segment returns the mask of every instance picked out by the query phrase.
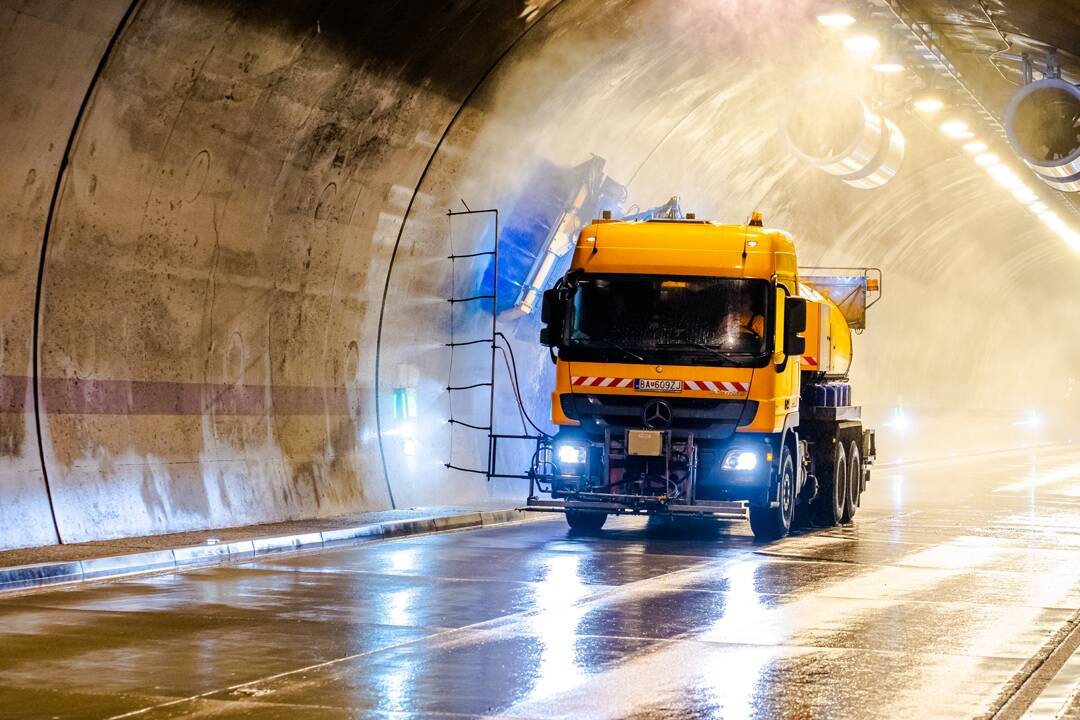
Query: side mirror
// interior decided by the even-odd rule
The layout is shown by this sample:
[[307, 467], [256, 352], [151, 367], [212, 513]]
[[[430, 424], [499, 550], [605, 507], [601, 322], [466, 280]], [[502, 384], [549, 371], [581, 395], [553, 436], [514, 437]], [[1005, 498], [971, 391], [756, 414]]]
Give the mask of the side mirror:
[[563, 333], [563, 323], [566, 313], [566, 304], [568, 296], [565, 290], [561, 288], [555, 288], [544, 291], [541, 309], [541, 320], [545, 325], [540, 332], [540, 343], [545, 346], [557, 346]]
[[783, 353], [788, 356], [800, 356], [805, 353], [806, 341], [801, 335], [806, 331], [807, 323], [807, 302], [804, 298], [796, 297], [787, 297], [784, 304]]

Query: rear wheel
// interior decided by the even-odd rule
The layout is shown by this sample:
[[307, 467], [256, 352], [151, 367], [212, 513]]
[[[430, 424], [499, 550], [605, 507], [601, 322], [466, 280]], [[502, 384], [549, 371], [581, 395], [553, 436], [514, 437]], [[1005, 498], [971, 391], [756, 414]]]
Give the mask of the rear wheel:
[[850, 522], [853, 518], [860, 503], [862, 483], [863, 468], [858, 444], [854, 441], [849, 445], [848, 458], [848, 489], [843, 518], [843, 522]]
[[602, 512], [595, 512], [568, 510], [565, 514], [566, 520], [571, 530], [578, 533], [589, 534], [598, 532], [606, 522], [607, 514]]
[[848, 477], [846, 455], [843, 445], [838, 443], [834, 447], [834, 456], [831, 467], [827, 466], [821, 474], [820, 481], [820, 492], [815, 504], [817, 522], [822, 525], [833, 526], [843, 522], [845, 510], [848, 500]]
[[785, 447], [781, 454], [780, 475], [776, 507], [750, 507], [750, 522], [755, 538], [761, 540], [774, 540], [785, 536], [790, 529], [794, 515], [795, 501], [795, 483], [794, 468], [790, 451]]

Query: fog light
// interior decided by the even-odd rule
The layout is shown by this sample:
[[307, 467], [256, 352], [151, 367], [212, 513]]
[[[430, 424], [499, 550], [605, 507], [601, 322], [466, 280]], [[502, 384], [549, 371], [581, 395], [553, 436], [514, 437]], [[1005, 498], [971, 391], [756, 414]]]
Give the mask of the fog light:
[[736, 449], [728, 452], [725, 456], [721, 466], [723, 470], [746, 471], [754, 470], [758, 464], [758, 456], [755, 452], [744, 450]]
[[587, 451], [585, 447], [576, 445], [565, 444], [559, 446], [557, 453], [558, 459], [561, 464], [570, 465], [582, 465], [586, 463], [587, 457]]

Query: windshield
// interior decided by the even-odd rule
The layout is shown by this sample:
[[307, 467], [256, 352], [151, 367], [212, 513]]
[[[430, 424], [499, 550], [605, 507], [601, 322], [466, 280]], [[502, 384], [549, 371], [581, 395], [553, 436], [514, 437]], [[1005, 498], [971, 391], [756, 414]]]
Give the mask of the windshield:
[[584, 276], [573, 283], [566, 341], [562, 354], [571, 360], [663, 362], [675, 363], [755, 366], [768, 350], [767, 340], [769, 283], [760, 279], [681, 277], [676, 278], [633, 275]]

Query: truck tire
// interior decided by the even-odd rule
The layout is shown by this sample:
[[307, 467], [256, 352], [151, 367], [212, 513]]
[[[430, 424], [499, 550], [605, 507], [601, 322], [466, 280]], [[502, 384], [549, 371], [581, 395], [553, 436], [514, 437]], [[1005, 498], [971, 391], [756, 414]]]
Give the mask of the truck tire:
[[834, 447], [833, 463], [822, 468], [820, 492], [816, 504], [816, 518], [819, 525], [831, 527], [842, 523], [848, 499], [848, 478], [846, 456], [842, 443], [837, 443]]
[[794, 516], [795, 502], [795, 481], [794, 468], [790, 451], [785, 447], [781, 453], [780, 468], [780, 475], [777, 498], [777, 507], [750, 507], [750, 520], [751, 528], [756, 539], [766, 541], [779, 539], [787, 535], [791, 527]]
[[599, 512], [567, 510], [565, 514], [567, 523], [573, 532], [584, 534], [593, 534], [599, 532], [605, 523], [607, 518], [607, 513]]
[[848, 458], [848, 489], [843, 518], [844, 523], [852, 521], [860, 502], [861, 494], [863, 468], [858, 444], [854, 441], [849, 445]]

